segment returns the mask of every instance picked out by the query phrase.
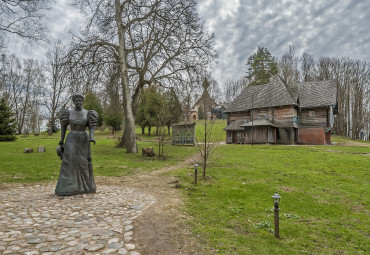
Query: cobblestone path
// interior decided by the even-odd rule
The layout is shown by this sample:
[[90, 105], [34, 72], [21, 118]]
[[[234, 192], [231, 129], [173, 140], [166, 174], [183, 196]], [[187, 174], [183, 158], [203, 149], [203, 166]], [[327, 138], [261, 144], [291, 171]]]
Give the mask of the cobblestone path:
[[134, 229], [133, 224], [136, 218], [154, 202], [154, 198], [137, 190], [114, 186], [99, 186], [96, 194], [81, 195], [62, 197], [54, 195], [55, 186], [34, 185], [34, 186], [20, 187], [8, 190], [1, 190], [0, 195], [0, 253], [5, 254], [88, 254], [116, 254], [139, 255], [132, 237]]

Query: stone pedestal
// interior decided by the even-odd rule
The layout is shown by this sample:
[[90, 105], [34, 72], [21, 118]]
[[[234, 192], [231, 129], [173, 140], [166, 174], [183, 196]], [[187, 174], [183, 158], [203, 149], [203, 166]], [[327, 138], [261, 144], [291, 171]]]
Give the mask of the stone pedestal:
[[46, 148], [43, 146], [38, 146], [38, 148], [37, 152], [41, 152], [42, 153], [46, 152]]
[[32, 153], [33, 151], [33, 149], [31, 148], [25, 148], [24, 151], [24, 153]]

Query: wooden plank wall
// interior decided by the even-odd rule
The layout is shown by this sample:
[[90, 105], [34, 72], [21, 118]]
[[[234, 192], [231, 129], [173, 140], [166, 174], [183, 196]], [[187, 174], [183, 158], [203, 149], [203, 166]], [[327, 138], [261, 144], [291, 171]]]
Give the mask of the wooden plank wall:
[[[273, 131], [271, 130], [273, 129], [269, 129], [269, 127], [265, 126], [260, 126], [258, 127], [254, 127], [253, 130], [253, 143], [269, 143], [269, 141], [268, 137], [269, 137], [268, 133]], [[246, 143], [252, 143], [252, 129], [253, 128], [249, 127], [245, 130], [247, 130], [245, 139]]]
[[228, 116], [228, 123], [229, 123], [238, 119], [247, 119], [248, 121], [252, 119], [251, 118], [250, 111], [246, 112], [237, 112], [229, 113]]
[[280, 107], [275, 107], [274, 112], [274, 120], [277, 125], [282, 126], [291, 127], [293, 124], [294, 109], [293, 106], [284, 106]]
[[[270, 121], [275, 123], [280, 126], [292, 127], [293, 125], [293, 116], [297, 116], [297, 111], [295, 110], [293, 106], [277, 106], [279, 107], [263, 108], [251, 110], [253, 111], [253, 119], [257, 119], [260, 111], [267, 111], [267, 117]], [[249, 121], [251, 120], [251, 111], [246, 111], [244, 112], [239, 112], [229, 113], [228, 116], [228, 123], [229, 123], [238, 119], [245, 119]]]
[[268, 127], [268, 142], [271, 143], [275, 143], [275, 128], [273, 127]]
[[[299, 121], [300, 127], [324, 127], [328, 126], [327, 120], [328, 118], [327, 112], [327, 108], [316, 108], [312, 109], [302, 109], [300, 113], [299, 114]], [[309, 111], [315, 111], [315, 117], [310, 117], [309, 115]]]

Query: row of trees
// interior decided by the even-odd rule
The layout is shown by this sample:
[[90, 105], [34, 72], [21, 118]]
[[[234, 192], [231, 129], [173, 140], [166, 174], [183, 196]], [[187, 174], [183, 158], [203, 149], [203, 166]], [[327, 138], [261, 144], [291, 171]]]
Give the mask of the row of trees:
[[44, 77], [42, 73], [42, 66], [36, 61], [31, 59], [25, 60], [22, 62], [14, 55], [9, 56], [2, 54], [0, 61], [0, 75], [1, 83], [0, 81], [1, 96], [8, 102], [9, 106], [14, 112], [17, 125], [16, 128], [18, 133], [22, 133], [25, 129], [37, 132], [37, 123], [39, 119], [38, 115], [40, 103], [39, 97], [41, 92], [41, 84], [44, 83]]
[[[204, 73], [205, 67], [217, 56], [213, 46], [213, 36], [208, 33], [196, 10], [196, 1], [168, 0], [120, 0], [110, 1], [88, 0], [72, 0], [73, 6], [79, 9], [86, 19], [82, 31], [76, 34], [71, 34], [71, 41], [64, 43], [70, 46], [65, 48], [60, 42], [52, 46], [46, 63], [37, 64], [40, 70], [40, 82], [35, 79], [27, 92], [27, 83], [20, 88], [19, 83], [13, 87], [8, 78], [9, 70], [8, 65], [4, 63], [1, 77], [4, 81], [1, 86], [7, 90], [3, 94], [12, 102], [16, 94], [8, 93], [12, 88], [19, 87], [18, 99], [22, 100], [22, 109], [31, 109], [34, 105], [32, 98], [37, 98], [48, 110], [51, 122], [55, 122], [59, 110], [70, 105], [69, 95], [75, 91], [85, 93], [91, 91], [99, 95], [105, 109], [105, 121], [114, 121], [123, 117], [125, 127], [121, 145], [126, 147], [128, 152], [137, 152], [135, 129], [135, 119], [138, 114], [140, 99], [145, 87], [159, 84], [167, 91], [178, 94], [189, 87], [193, 87], [193, 78], [199, 79]], [[47, 40], [47, 38], [39, 35], [43, 35], [43, 23], [44, 14], [43, 10], [47, 9], [47, 1], [23, 1], [14, 0], [1, 2], [1, 8], [10, 9], [13, 5], [22, 8], [13, 10], [13, 16], [28, 8], [26, 4], [38, 6], [40, 12], [35, 8], [29, 11], [39, 15], [39, 19], [33, 20], [34, 15], [30, 13], [24, 19], [37, 22], [32, 38], [26, 33], [17, 33], [18, 36], [35, 40]], [[23, 112], [16, 109], [12, 107], [22, 121]], [[13, 34], [0, 26], [1, 34]], [[22, 27], [27, 30], [25, 24], [17, 23]], [[17, 72], [23, 68], [16, 68]], [[120, 116], [116, 115], [119, 110]], [[4, 57], [8, 60], [9, 56]]]
[[[69, 66], [63, 62], [62, 58], [66, 56], [61, 46], [60, 41], [47, 52], [45, 62], [40, 63], [32, 59], [27, 59], [22, 62], [14, 55], [10, 55], [2, 54], [0, 61], [0, 76], [1, 80], [0, 85], [1, 96], [14, 113], [16, 122], [16, 132], [20, 134], [29, 132], [40, 133], [40, 124], [44, 116], [49, 116], [48, 131], [50, 135], [57, 130], [56, 125], [60, 109], [66, 108], [70, 103], [70, 94], [73, 93], [73, 87], [69, 86], [73, 83], [73, 77], [69, 71]], [[113, 133], [115, 128], [121, 125], [123, 118], [123, 114], [121, 104], [118, 97], [118, 92], [108, 91], [110, 99], [104, 106], [105, 109], [103, 113], [103, 105], [97, 95], [91, 92], [85, 92], [84, 108], [89, 109], [93, 109], [98, 112], [99, 116], [98, 126], [102, 126], [104, 118], [106, 119], [105, 124], [113, 127]], [[104, 95], [104, 93], [99, 94]]]
[[235, 99], [247, 85], [255, 85], [267, 83], [271, 76], [278, 73], [289, 85], [298, 82], [308, 82], [333, 79], [337, 82], [338, 110], [338, 114], [335, 121], [334, 128], [336, 134], [341, 135], [355, 139], [363, 139], [370, 140], [370, 66], [367, 62], [349, 58], [323, 57], [315, 58], [305, 52], [301, 57], [296, 56], [294, 47], [290, 46], [288, 51], [279, 59], [273, 57], [265, 47], [258, 47], [257, 52], [249, 57], [247, 65], [249, 66], [247, 76], [242, 78], [226, 82], [224, 89], [225, 98], [227, 99], [226, 104]]
[[175, 93], [172, 89], [165, 91], [159, 86], [150, 86], [143, 91], [139, 105], [138, 114], [137, 112], [136, 121], [137, 125], [141, 126], [143, 135], [145, 131], [145, 127], [148, 127], [149, 136], [151, 133], [151, 127], [156, 126], [156, 135], [158, 135], [163, 127], [167, 127], [167, 133], [170, 134], [170, 127], [174, 124], [179, 122], [182, 118], [182, 107]]

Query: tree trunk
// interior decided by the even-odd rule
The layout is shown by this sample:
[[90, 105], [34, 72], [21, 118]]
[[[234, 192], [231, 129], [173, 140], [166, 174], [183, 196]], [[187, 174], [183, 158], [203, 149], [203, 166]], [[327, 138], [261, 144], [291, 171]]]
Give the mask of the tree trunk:
[[121, 84], [123, 99], [123, 105], [125, 116], [125, 126], [124, 131], [120, 145], [125, 145], [123, 146], [127, 149], [127, 153], [137, 153], [138, 149], [136, 141], [135, 128], [135, 122], [133, 113], [132, 108], [132, 101], [129, 88], [129, 84], [127, 62], [127, 55], [125, 43], [125, 29], [122, 23], [122, 13], [119, 0], [115, 0], [115, 19], [117, 26], [119, 45], [118, 49], [119, 55], [119, 63], [121, 75]]
[[132, 109], [134, 117], [136, 117], [139, 106], [140, 98], [142, 93], [142, 89], [143, 90], [140, 82], [139, 82], [132, 98], [133, 98], [132, 101]]
[[142, 130], [142, 133], [144, 136], [145, 132], [145, 126], [141, 126]]
[[48, 134], [51, 135], [53, 134], [53, 130], [55, 121], [54, 115], [53, 113], [49, 122], [49, 127]]

